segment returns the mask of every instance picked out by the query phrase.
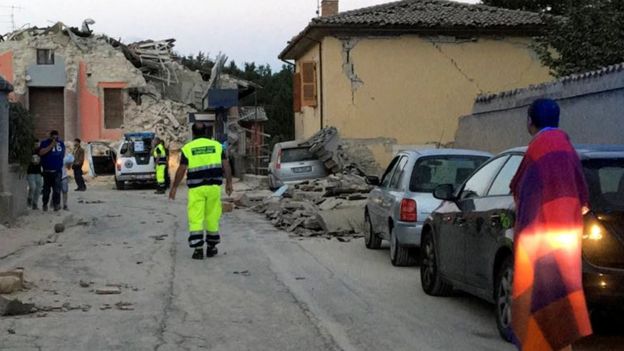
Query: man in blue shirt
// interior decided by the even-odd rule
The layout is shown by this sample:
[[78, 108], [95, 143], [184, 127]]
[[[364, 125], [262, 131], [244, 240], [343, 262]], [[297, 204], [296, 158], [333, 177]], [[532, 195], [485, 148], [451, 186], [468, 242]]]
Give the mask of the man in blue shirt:
[[42, 141], [40, 145], [39, 155], [41, 156], [41, 163], [43, 170], [43, 177], [44, 181], [43, 192], [43, 211], [47, 211], [51, 190], [52, 192], [52, 205], [55, 211], [60, 210], [63, 161], [66, 149], [64, 143], [60, 140], [58, 131], [54, 130], [50, 132], [50, 138]]

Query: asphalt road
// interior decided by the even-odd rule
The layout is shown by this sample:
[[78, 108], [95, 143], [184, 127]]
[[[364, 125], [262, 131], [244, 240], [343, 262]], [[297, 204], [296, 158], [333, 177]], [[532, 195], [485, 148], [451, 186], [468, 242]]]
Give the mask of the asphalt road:
[[[85, 220], [44, 245], [30, 244], [21, 246], [0, 237], [0, 270], [24, 266], [30, 289], [15, 296], [35, 303], [42, 311], [32, 315], [0, 318], [0, 350], [385, 350], [483, 350], [502, 351], [515, 349], [499, 338], [495, 327], [493, 307], [475, 298], [462, 294], [447, 298], [435, 298], [425, 295], [420, 288], [418, 268], [395, 268], [390, 265], [387, 250], [367, 251], [361, 239], [346, 243], [323, 239], [294, 239], [275, 229], [258, 215], [242, 210], [226, 214], [222, 221], [222, 241], [219, 256], [201, 261], [191, 260], [186, 238], [185, 191], [181, 188], [178, 201], [171, 202], [149, 190], [114, 191], [108, 182], [90, 187], [87, 193], [70, 193], [70, 205], [74, 216]], [[20, 238], [30, 234], [34, 238], [49, 234], [53, 223], [62, 219], [58, 213], [29, 215], [37, 230], [20, 229]], [[620, 335], [587, 340], [582, 350], [617, 350], [624, 342]], [[95, 291], [107, 285], [119, 286], [121, 294], [99, 295]]]

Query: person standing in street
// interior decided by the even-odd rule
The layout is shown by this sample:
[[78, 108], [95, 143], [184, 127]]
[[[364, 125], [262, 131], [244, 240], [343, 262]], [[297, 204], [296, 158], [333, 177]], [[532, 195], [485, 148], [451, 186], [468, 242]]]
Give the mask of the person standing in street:
[[187, 210], [189, 233], [189, 246], [195, 250], [191, 258], [199, 260], [204, 258], [203, 248], [206, 243], [206, 256], [211, 257], [219, 253], [216, 246], [220, 243], [219, 224], [222, 211], [221, 198], [221, 187], [224, 175], [226, 179], [226, 192], [229, 196], [232, 192], [232, 178], [230, 166], [220, 142], [211, 139], [212, 135], [208, 135], [208, 129], [203, 123], [199, 122], [192, 126], [193, 140], [182, 148], [180, 164], [175, 176], [169, 195], [170, 200], [175, 200], [177, 188], [187, 172], [188, 198]]
[[74, 156], [69, 153], [65, 155], [63, 163], [61, 185], [62, 202], [63, 210], [68, 211], [68, 197], [69, 187], [68, 170], [71, 169], [75, 161]]
[[157, 187], [156, 194], [165, 194], [166, 184], [166, 176], [165, 174], [167, 170], [167, 155], [166, 151], [164, 147], [164, 142], [160, 138], [156, 137], [154, 140], [154, 145], [152, 155], [154, 159], [156, 175]]
[[41, 191], [43, 183], [42, 173], [41, 158], [39, 155], [39, 146], [38, 141], [35, 141], [31, 161], [28, 167], [27, 172], [27, 178], [29, 189], [27, 198], [28, 206], [34, 210], [38, 210], [38, 203], [40, 199], [41, 195]]
[[41, 156], [41, 162], [43, 170], [43, 178], [44, 182], [43, 191], [43, 203], [42, 210], [48, 211], [48, 203], [50, 199], [50, 193], [52, 193], [52, 204], [55, 211], [59, 211], [61, 207], [61, 186], [63, 163], [64, 156], [66, 151], [64, 143], [60, 140], [58, 131], [52, 130], [48, 139], [42, 141], [40, 145], [39, 155]]
[[514, 272], [511, 316], [513, 333], [512, 339], [519, 349], [525, 351], [570, 350], [574, 342], [592, 333], [582, 282], [582, 267], [581, 248], [583, 229], [583, 213], [587, 211], [588, 191], [579, 158], [566, 133], [558, 129], [560, 112], [558, 104], [551, 99], [537, 99], [528, 109], [528, 129], [533, 138], [521, 164], [511, 184], [511, 188], [516, 204], [516, 221], [514, 245]]
[[72, 166], [71, 165], [73, 172], [74, 176], [77, 187], [74, 191], [86, 191], [86, 185], [83, 177], [83, 173], [82, 169], [84, 162], [85, 156], [85, 152], [81, 145], [81, 140], [77, 138], [74, 141], [74, 162]]

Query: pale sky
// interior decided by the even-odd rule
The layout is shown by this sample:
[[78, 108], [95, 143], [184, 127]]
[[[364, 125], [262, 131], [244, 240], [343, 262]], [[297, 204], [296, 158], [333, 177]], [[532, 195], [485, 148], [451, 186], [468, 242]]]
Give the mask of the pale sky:
[[[48, 26], [57, 21], [61, 21], [70, 26], [80, 26], [84, 18], [93, 18], [97, 23], [91, 27], [98, 33], [105, 33], [114, 38], [120, 38], [124, 41], [133, 41], [143, 39], [158, 39], [177, 38], [176, 49], [181, 54], [195, 53], [201, 50], [214, 57], [220, 51], [239, 64], [249, 60], [258, 63], [269, 63], [275, 70], [282, 65], [276, 57], [285, 46], [287, 41], [302, 30], [315, 15], [318, 0], [108, 0], [0, 0], [0, 33], [10, 32], [12, 25], [11, 13], [17, 28], [26, 24], [42, 27]], [[391, 2], [387, 0], [340, 0], [340, 10], [344, 11], [372, 5]], [[460, 2], [475, 3], [479, 0], [464, 0]]]

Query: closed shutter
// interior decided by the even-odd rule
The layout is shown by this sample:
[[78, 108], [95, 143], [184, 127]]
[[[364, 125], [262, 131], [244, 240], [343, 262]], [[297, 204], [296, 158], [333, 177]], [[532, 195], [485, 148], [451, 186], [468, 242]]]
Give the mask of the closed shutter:
[[302, 100], [301, 91], [302, 87], [301, 80], [301, 73], [298, 72], [293, 74], [293, 108], [294, 112], [301, 112], [302, 108]]
[[302, 90], [302, 105], [316, 107], [317, 105], [317, 95], [316, 72], [316, 62], [304, 62], [301, 64]]

